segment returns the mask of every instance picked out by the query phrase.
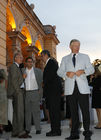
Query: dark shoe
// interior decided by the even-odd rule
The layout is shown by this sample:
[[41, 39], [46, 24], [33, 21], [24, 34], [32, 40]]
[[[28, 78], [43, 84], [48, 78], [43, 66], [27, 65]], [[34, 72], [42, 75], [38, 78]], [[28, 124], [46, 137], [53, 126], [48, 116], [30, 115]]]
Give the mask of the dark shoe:
[[50, 137], [53, 136], [61, 136], [61, 131], [59, 132], [55, 132], [49, 131], [51, 132], [46, 133], [46, 136]]
[[49, 119], [45, 119], [45, 118], [40, 121], [44, 122], [42, 121], [47, 121]]
[[67, 140], [77, 140], [81, 138], [78, 136], [70, 136], [64, 139]]
[[61, 133], [53, 133], [53, 136], [61, 136]]
[[101, 129], [101, 127], [94, 126], [96, 127], [93, 128], [97, 129]]
[[16, 134], [12, 134], [11, 137], [18, 137], [18, 135]]
[[13, 130], [12, 125], [10, 121], [8, 121], [8, 125], [6, 125], [4, 126], [4, 130], [7, 132], [11, 132]]
[[36, 130], [36, 134], [41, 134], [41, 130]]
[[48, 132], [47, 131], [46, 136], [52, 136], [52, 131]]
[[83, 134], [85, 136], [84, 140], [91, 140], [92, 132], [93, 131], [88, 130], [90, 131], [84, 131]]
[[51, 135], [56, 136], [61, 136], [61, 131], [57, 132], [53, 132], [53, 134]]
[[3, 134], [3, 130], [0, 129], [0, 134]]
[[26, 133], [25, 133], [21, 135], [17, 138], [32, 138], [32, 136], [31, 136]]
[[27, 131], [26, 129], [26, 133], [29, 134], [30, 132], [31, 131]]
[[84, 140], [91, 140], [91, 137], [85, 137]]

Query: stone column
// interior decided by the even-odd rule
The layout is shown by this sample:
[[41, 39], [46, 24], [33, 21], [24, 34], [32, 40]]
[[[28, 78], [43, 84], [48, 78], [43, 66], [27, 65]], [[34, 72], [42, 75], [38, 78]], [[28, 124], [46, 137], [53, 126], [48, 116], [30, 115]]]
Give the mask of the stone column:
[[21, 42], [26, 40], [26, 38], [21, 32], [17, 31], [11, 31], [13, 32], [8, 32], [8, 36], [12, 41], [12, 49], [15, 54], [16, 51], [20, 51], [21, 53]]
[[[38, 48], [36, 46], [29, 46], [27, 47], [28, 56], [31, 56], [33, 58], [34, 62], [36, 62], [36, 56], [38, 54], [39, 51]], [[36, 66], [34, 65], [34, 66]], [[35, 64], [35, 63], [34, 63]]]
[[[25, 41], [26, 39], [26, 38], [21, 32], [17, 31], [11, 31], [13, 32], [9, 32], [7, 33], [9, 38], [12, 40], [12, 49], [13, 55], [14, 57], [14, 53], [19, 52], [21, 53], [21, 42]], [[11, 64], [12, 60], [7, 59], [9, 60], [7, 60], [7, 65]], [[10, 56], [6, 57], [9, 58], [9, 57]]]
[[56, 45], [58, 45], [59, 41], [58, 39], [55, 31], [56, 27], [54, 26], [48, 25], [44, 25], [44, 30], [46, 34], [46, 36], [44, 38], [44, 49], [46, 49], [50, 51], [51, 56], [55, 58], [55, 60], [57, 56], [56, 55]]

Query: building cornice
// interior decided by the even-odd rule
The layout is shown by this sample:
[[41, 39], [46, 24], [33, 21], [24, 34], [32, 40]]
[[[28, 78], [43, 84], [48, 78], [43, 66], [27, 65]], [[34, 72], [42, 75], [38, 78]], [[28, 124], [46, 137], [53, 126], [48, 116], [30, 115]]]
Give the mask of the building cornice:
[[46, 25], [44, 25], [44, 31], [46, 34], [46, 38], [49, 38], [47, 39], [52, 38], [58, 46], [59, 42], [60, 44], [60, 42], [57, 37], [56, 32], [55, 33], [56, 26]]
[[60, 42], [56, 36], [55, 34], [47, 34], [45, 37], [45, 39], [50, 39], [54, 40], [54, 41], [56, 44], [57, 46]]
[[25, 15], [29, 20], [30, 21], [32, 22], [32, 26], [33, 24], [37, 30], [44, 36], [45, 36], [45, 31], [44, 33], [43, 25], [39, 19], [36, 15], [34, 11], [32, 10], [30, 6], [27, 2], [26, 0], [16, 0], [17, 5], [18, 5]]
[[[54, 27], [56, 26], [48, 25], [43, 25], [33, 10], [26, 0], [18, 0], [14, 1], [16, 0], [10, 0], [15, 2], [12, 2], [17, 5], [19, 8], [20, 9], [22, 10], [25, 16], [25, 19], [29, 21], [30, 24], [31, 22], [31, 25], [35, 27], [38, 32], [44, 37], [47, 38], [49, 35], [50, 37], [51, 35], [52, 39], [53, 37], [57, 45], [59, 42], [59, 41], [56, 34], [55, 29]], [[50, 31], [49, 32], [48, 34], [47, 31], [48, 27]]]

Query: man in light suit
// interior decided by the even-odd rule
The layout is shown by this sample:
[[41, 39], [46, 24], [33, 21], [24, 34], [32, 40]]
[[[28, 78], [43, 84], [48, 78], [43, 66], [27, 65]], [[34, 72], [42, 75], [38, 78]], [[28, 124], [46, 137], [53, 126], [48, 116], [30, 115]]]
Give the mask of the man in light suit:
[[14, 56], [14, 63], [10, 66], [9, 70], [8, 79], [8, 83], [7, 94], [9, 99], [10, 97], [13, 101], [13, 124], [12, 124], [13, 126], [12, 137], [26, 138], [30, 138], [30, 137], [24, 130], [24, 86], [22, 87], [24, 80], [25, 76], [23, 75], [22, 74], [22, 73], [19, 67], [22, 62], [23, 58], [21, 54], [20, 53], [16, 53]]
[[80, 53], [79, 54], [80, 45], [80, 41], [75, 39], [72, 39], [70, 43], [71, 54], [67, 55], [68, 56], [63, 57], [60, 67], [57, 72], [59, 76], [65, 78], [65, 95], [68, 95], [68, 97], [70, 108], [71, 113], [72, 123], [71, 133], [69, 137], [65, 138], [65, 140], [79, 139], [79, 120], [78, 107], [78, 103], [80, 107], [82, 112], [83, 118], [83, 122], [84, 130], [83, 135], [85, 136], [84, 140], [91, 140], [91, 133], [89, 129], [90, 122], [89, 107], [89, 97], [90, 91], [87, 80], [86, 76], [90, 75], [94, 73], [94, 69], [90, 62], [88, 55]]
[[43, 74], [41, 70], [37, 68], [33, 67], [33, 61], [32, 57], [28, 57], [27, 59], [26, 57], [26, 77], [25, 81], [26, 89], [25, 106], [25, 124], [27, 133], [30, 133], [31, 127], [31, 121], [33, 116], [33, 120], [35, 125], [36, 130], [36, 134], [40, 134], [41, 133], [40, 122], [40, 98], [41, 100], [43, 90], [42, 89], [42, 84]]

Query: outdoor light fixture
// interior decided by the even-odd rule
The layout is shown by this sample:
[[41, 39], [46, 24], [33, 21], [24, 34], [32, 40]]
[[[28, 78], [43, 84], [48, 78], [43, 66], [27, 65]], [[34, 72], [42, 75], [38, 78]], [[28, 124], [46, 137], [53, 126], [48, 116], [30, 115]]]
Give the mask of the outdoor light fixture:
[[13, 33], [15, 30], [16, 32], [16, 28], [12, 28]]

